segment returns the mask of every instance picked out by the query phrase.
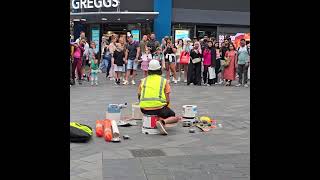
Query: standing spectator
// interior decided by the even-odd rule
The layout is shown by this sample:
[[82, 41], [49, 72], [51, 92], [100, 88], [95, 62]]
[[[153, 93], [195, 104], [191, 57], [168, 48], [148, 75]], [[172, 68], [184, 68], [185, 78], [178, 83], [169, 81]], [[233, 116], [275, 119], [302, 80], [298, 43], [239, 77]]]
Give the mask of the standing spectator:
[[209, 86], [213, 84], [213, 79], [209, 79], [208, 68], [210, 67], [214, 68], [216, 63], [216, 52], [214, 46], [213, 48], [213, 43], [212, 41], [208, 41], [208, 44], [205, 48], [203, 52], [203, 56], [204, 60], [203, 63], [204, 67], [203, 76], [204, 85], [207, 85], [207, 81], [208, 79], [208, 84]]
[[88, 56], [89, 62], [87, 63], [89, 67], [89, 71], [87, 77], [88, 77], [88, 81], [89, 79], [90, 81], [91, 69], [90, 63], [93, 61], [95, 61], [97, 55], [96, 50], [96, 45], [94, 41], [91, 41], [89, 50], [88, 51]]
[[[229, 45], [228, 40], [224, 40], [224, 41], [221, 46], [221, 60], [225, 60], [225, 55], [228, 50]], [[224, 66], [221, 66], [221, 78], [224, 82], [225, 78], [223, 77], [224, 73]]]
[[156, 37], [154, 33], [151, 33], [150, 38], [150, 39], [147, 44], [147, 45], [151, 50], [150, 49], [151, 54], [154, 54], [155, 53], [157, 48], [160, 47], [160, 44], [157, 40], [156, 42]]
[[[189, 84], [192, 83], [195, 85], [201, 86], [201, 61], [202, 55], [201, 46], [199, 42], [195, 42], [194, 45], [194, 46], [190, 53], [190, 58], [191, 56], [190, 62], [188, 66], [188, 78], [187, 85], [191, 85]], [[201, 59], [200, 60], [200, 61], [197, 60]], [[199, 62], [196, 62], [197, 61]]]
[[95, 56], [93, 58], [89, 58], [91, 73], [90, 78], [91, 76], [91, 86], [95, 85], [94, 84], [94, 82], [97, 87], [98, 83], [98, 77], [97, 75], [99, 71], [98, 62], [98, 56], [96, 53]]
[[216, 51], [216, 61], [215, 68], [216, 78], [214, 79], [214, 83], [217, 84], [221, 84], [223, 83], [223, 79], [221, 73], [222, 75], [221, 70], [221, 53], [220, 49], [219, 44], [218, 42], [215, 42], [214, 47]]
[[80, 37], [77, 39], [76, 39], [75, 43], [79, 44], [81, 42], [79, 41], [85, 38], [85, 32], [83, 31], [80, 32]]
[[[237, 60], [238, 70], [239, 80], [239, 84], [235, 85], [238, 87], [244, 84], [245, 87], [248, 87], [247, 80], [248, 82], [248, 77], [249, 59], [249, 50], [246, 45], [245, 39], [241, 39], [240, 43], [240, 47], [238, 49], [238, 56]], [[244, 80], [243, 78], [244, 75]]]
[[[115, 34], [114, 33], [111, 37], [111, 42], [109, 46], [110, 53], [113, 55], [113, 54], [116, 49], [116, 44], [118, 40], [118, 36]], [[112, 66], [110, 66], [109, 77], [110, 80], [115, 80], [115, 74], [114, 67]], [[111, 62], [110, 64], [112, 64]]]
[[141, 69], [143, 70], [144, 74], [144, 78], [147, 77], [148, 73], [148, 69], [149, 63], [152, 59], [152, 55], [149, 48], [148, 47], [144, 47], [147, 48], [144, 51], [144, 53], [142, 53], [141, 59], [140, 63], [141, 61]]
[[141, 54], [144, 54], [148, 43], [148, 36], [147, 35], [143, 35], [143, 37], [140, 43], [140, 46]]
[[[88, 52], [90, 47], [89, 48], [89, 43], [87, 42], [87, 38], [85, 37], [83, 38], [82, 39], [84, 46], [84, 51], [82, 55], [82, 65], [81, 69], [82, 77], [84, 78], [86, 77], [85, 68], [87, 64], [89, 67], [89, 56]], [[88, 80], [89, 82], [89, 78], [88, 76]]]
[[73, 60], [72, 73], [72, 78], [74, 83], [75, 81], [75, 73], [77, 70], [77, 76], [78, 82], [80, 85], [82, 84], [81, 79], [81, 70], [82, 62], [81, 57], [83, 56], [81, 56], [84, 50], [83, 46], [83, 42], [81, 41], [78, 42], [80, 43], [75, 43], [74, 46]]
[[102, 61], [101, 61], [99, 69], [104, 72], [106, 72], [106, 78], [110, 77], [109, 76], [110, 68], [111, 68], [111, 64], [112, 54], [110, 48], [112, 47], [107, 43], [105, 43], [103, 48], [102, 51]]
[[117, 43], [115, 44], [116, 48], [113, 54], [112, 61], [112, 66], [114, 67], [115, 75], [115, 81], [117, 85], [120, 85], [120, 78], [123, 72], [126, 72], [124, 71], [125, 59], [125, 49], [124, 45], [120, 43]]
[[229, 61], [229, 65], [224, 69], [224, 77], [226, 81], [226, 86], [231, 86], [231, 82], [236, 79], [236, 67], [237, 57], [237, 53], [233, 44], [229, 44], [229, 48], [225, 55], [225, 60], [228, 61]]
[[73, 71], [72, 70], [73, 60], [74, 46], [72, 42], [70, 42], [70, 85], [74, 85], [75, 83], [72, 77], [72, 73]]
[[155, 54], [153, 54], [153, 59], [154, 59], [158, 60], [162, 68], [163, 71], [165, 68], [165, 62], [163, 53], [161, 49], [161, 47], [157, 47]]
[[181, 78], [181, 71], [180, 60], [180, 56], [183, 50], [184, 46], [183, 40], [182, 39], [178, 39], [177, 44], [176, 58], [177, 62], [176, 63], [177, 69], [177, 73], [179, 73], [178, 78], [178, 80], [176, 81], [180, 82]]
[[175, 54], [177, 50], [174, 44], [173, 45], [170, 38], [166, 38], [165, 41], [166, 41], [163, 52], [164, 54], [165, 59], [166, 73], [166, 78], [170, 83], [170, 69], [173, 76], [173, 80], [176, 85], [177, 83], [176, 70], [175, 66], [176, 58]]
[[[190, 38], [186, 38], [185, 40], [186, 42], [183, 48], [183, 52], [186, 53], [190, 53], [190, 52], [192, 49], [193, 48], [191, 44], [191, 40]], [[179, 64], [182, 66], [180, 67], [184, 69], [184, 83], [187, 83], [188, 65], [189, 64]], [[181, 54], [180, 57], [181, 59]]]
[[123, 83], [125, 85], [127, 85], [129, 80], [130, 71], [132, 70], [132, 79], [131, 84], [134, 85], [135, 85], [135, 80], [136, 72], [138, 65], [139, 56], [140, 52], [139, 42], [133, 40], [133, 36], [131, 35], [129, 36], [128, 37], [128, 41], [126, 49], [127, 57], [127, 70], [125, 80]]

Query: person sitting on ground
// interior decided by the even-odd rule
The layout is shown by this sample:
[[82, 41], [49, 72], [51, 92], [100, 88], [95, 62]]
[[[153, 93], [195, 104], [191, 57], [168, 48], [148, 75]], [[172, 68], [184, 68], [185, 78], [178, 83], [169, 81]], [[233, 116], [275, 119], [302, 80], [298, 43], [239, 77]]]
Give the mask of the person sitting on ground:
[[182, 118], [179, 116], [175, 117], [175, 112], [171, 110], [168, 106], [170, 103], [170, 86], [168, 82], [165, 78], [161, 77], [162, 72], [160, 64], [158, 60], [154, 59], [150, 61], [148, 69], [148, 75], [146, 78], [142, 79], [138, 89], [138, 98], [140, 102], [140, 107], [143, 114], [151, 115], [155, 115], [159, 117], [159, 118], [156, 124], [162, 135], [166, 135], [168, 134], [164, 127], [167, 124], [177, 123]]

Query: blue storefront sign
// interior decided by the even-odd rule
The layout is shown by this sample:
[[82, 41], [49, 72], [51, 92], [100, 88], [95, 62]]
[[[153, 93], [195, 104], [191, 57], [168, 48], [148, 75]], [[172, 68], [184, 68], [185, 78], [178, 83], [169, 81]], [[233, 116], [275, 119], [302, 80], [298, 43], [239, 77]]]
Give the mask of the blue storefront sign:
[[189, 30], [175, 30], [175, 40], [180, 39], [190, 38], [189, 37]]
[[100, 48], [99, 44], [100, 40], [100, 28], [98, 27], [93, 27], [91, 31], [91, 40], [95, 42], [96, 46], [96, 53], [98, 53]]
[[140, 41], [140, 30], [131, 30], [131, 33], [133, 37], [133, 40], [138, 41]]

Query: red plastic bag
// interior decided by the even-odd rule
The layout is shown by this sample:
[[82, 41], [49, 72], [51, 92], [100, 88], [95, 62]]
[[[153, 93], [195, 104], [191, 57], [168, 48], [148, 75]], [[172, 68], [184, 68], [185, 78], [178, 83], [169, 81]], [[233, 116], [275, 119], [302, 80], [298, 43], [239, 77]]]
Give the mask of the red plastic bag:
[[96, 120], [96, 136], [98, 137], [102, 137], [104, 133], [104, 130], [103, 123], [104, 125], [103, 121], [105, 120]]
[[112, 140], [112, 131], [111, 120], [107, 119], [103, 121], [104, 131], [104, 135], [103, 135], [105, 140], [109, 142], [113, 141]]
[[190, 60], [190, 54], [188, 52], [182, 51], [180, 57], [180, 64], [189, 64]]

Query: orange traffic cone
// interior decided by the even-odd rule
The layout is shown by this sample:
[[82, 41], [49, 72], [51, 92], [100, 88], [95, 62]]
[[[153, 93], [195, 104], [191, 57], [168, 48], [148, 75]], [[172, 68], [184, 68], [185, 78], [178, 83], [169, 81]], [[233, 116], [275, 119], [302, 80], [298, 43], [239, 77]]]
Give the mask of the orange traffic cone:
[[96, 120], [96, 136], [98, 137], [102, 137], [104, 132], [103, 123], [104, 125], [103, 121], [105, 120]]
[[111, 142], [112, 140], [112, 129], [111, 120], [107, 119], [106, 118], [103, 122], [104, 130], [104, 135], [103, 135], [106, 141]]

